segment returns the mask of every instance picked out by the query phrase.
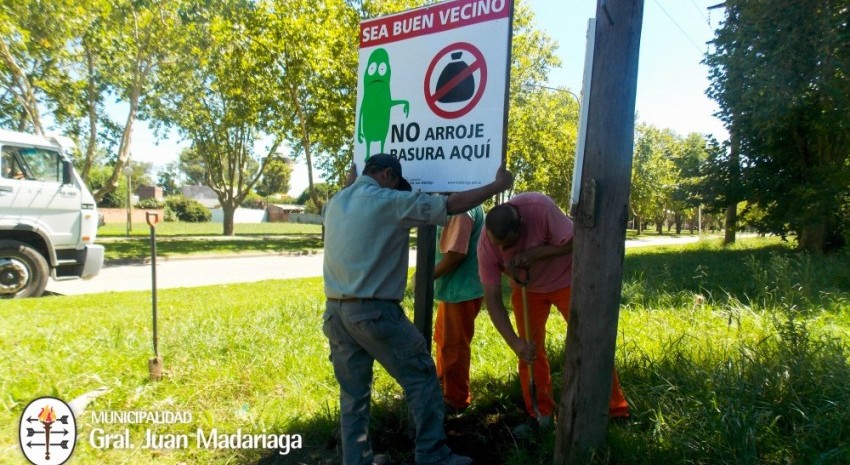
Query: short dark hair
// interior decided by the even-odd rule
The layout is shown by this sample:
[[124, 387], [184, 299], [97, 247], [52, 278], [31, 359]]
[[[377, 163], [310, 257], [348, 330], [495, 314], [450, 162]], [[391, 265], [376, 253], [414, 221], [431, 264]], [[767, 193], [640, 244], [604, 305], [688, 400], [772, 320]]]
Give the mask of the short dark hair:
[[485, 228], [499, 241], [505, 240], [510, 233], [519, 231], [521, 220], [519, 213], [515, 206], [508, 203], [503, 203], [495, 207], [487, 213], [485, 220]]
[[[362, 174], [366, 175], [370, 175], [374, 174], [379, 173], [388, 168], [392, 169], [391, 167], [387, 166], [381, 166], [377, 165], [367, 164], [364, 168]], [[393, 173], [397, 175], [396, 171], [393, 169]]]

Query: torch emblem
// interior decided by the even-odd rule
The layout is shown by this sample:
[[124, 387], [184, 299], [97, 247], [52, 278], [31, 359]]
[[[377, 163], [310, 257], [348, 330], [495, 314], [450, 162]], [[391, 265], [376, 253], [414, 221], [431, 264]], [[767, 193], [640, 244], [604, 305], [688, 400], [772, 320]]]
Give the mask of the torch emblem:
[[76, 421], [70, 408], [66, 403], [59, 399], [51, 397], [42, 397], [31, 402], [24, 411], [20, 419], [19, 440], [24, 456], [34, 465], [60, 465], [67, 461], [72, 454], [75, 446], [76, 432]]

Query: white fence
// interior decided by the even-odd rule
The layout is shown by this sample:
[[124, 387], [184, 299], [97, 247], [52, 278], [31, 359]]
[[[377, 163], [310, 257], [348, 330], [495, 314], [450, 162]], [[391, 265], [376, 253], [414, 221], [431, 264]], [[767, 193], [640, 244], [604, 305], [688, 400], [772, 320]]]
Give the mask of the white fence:
[[[255, 223], [261, 223], [266, 222], [266, 209], [255, 209], [237, 208], [234, 212], [234, 224]], [[212, 215], [211, 222], [223, 223], [224, 214], [221, 208], [210, 209]]]

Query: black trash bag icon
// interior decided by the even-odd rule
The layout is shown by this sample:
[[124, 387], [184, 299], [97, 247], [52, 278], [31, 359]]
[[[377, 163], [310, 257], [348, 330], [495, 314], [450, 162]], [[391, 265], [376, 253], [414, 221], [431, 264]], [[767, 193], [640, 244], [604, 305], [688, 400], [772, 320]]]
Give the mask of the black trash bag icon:
[[[473, 96], [475, 88], [475, 80], [473, 74], [471, 73], [462, 80], [462, 81], [452, 88], [438, 99], [439, 102], [446, 103], [462, 102], [468, 100]], [[437, 89], [440, 89], [469, 66], [461, 59], [463, 51], [451, 53], [452, 60], [444, 69], [438, 78], [437, 85]]]

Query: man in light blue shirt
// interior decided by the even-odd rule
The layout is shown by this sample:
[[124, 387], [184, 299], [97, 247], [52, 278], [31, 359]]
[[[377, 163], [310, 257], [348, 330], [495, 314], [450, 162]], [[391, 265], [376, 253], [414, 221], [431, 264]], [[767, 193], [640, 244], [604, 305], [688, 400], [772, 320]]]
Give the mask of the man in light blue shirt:
[[415, 459], [417, 465], [468, 465], [472, 459], [454, 454], [445, 444], [444, 413], [441, 390], [427, 343], [405, 314], [400, 304], [406, 285], [410, 228], [425, 225], [445, 225], [448, 215], [464, 212], [512, 186], [513, 176], [504, 167], [500, 167], [493, 182], [473, 189], [444, 196], [410, 192], [410, 184], [403, 178], [401, 165], [395, 157], [383, 153], [369, 157], [361, 176], [331, 199], [325, 210], [324, 284], [327, 301], [323, 330], [330, 343], [331, 359], [340, 388], [340, 405], [343, 465], [370, 465], [374, 457], [368, 435], [373, 364], [376, 359], [402, 387], [416, 426]]

